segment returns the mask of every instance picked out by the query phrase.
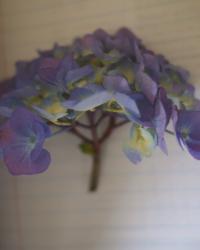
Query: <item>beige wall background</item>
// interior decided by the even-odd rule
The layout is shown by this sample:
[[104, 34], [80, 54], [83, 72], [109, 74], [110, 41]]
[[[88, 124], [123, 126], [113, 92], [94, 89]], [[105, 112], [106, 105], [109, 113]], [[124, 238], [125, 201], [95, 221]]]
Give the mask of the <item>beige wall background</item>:
[[[53, 160], [50, 168], [46, 173], [31, 177], [11, 177], [5, 168], [1, 166], [0, 179], [0, 249], [5, 250], [131, 250], [198, 250], [200, 246], [200, 163], [194, 160], [179, 148], [173, 137], [168, 136], [169, 157], [164, 156], [161, 152], [156, 151], [152, 158], [144, 160], [139, 166], [134, 166], [126, 159], [121, 151], [122, 142], [128, 137], [128, 125], [116, 132], [104, 146], [103, 165], [101, 181], [98, 192], [93, 194], [87, 193], [88, 178], [90, 170], [90, 159], [79, 152], [77, 146], [78, 140], [70, 135], [62, 135], [48, 142], [47, 146], [51, 152]], [[75, 0], [0, 0], [0, 79], [14, 74], [14, 64], [16, 60], [34, 58], [37, 49], [48, 49], [56, 42], [67, 45], [75, 37], [95, 30], [100, 27], [105, 29], [109, 32], [113, 32], [122, 26], [126, 26], [133, 30], [144, 42], [147, 46], [157, 52], [165, 54], [174, 63], [183, 66], [190, 70], [192, 75], [192, 80], [196, 85], [200, 84], [200, 0]]]

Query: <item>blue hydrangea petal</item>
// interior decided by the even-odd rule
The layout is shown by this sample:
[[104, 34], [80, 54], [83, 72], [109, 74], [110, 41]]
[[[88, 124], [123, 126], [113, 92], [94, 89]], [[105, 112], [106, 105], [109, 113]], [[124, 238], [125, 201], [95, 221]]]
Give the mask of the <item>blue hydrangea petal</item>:
[[156, 136], [152, 133], [154, 132], [147, 129], [145, 129], [136, 125], [133, 125], [131, 128], [130, 133], [130, 137], [129, 141], [125, 144], [124, 148], [124, 152], [130, 160], [134, 163], [141, 161], [141, 160], [145, 155], [145, 157], [149, 157], [152, 153], [152, 152], [156, 145]]
[[200, 142], [196, 143], [187, 141], [186, 144], [186, 146], [189, 152], [195, 159], [200, 160]]
[[20, 146], [16, 147], [8, 147], [3, 150], [3, 158], [6, 165], [10, 173], [14, 175], [27, 175], [40, 173], [45, 171], [48, 167], [50, 163], [50, 154], [45, 150], [43, 148], [37, 158], [31, 159], [29, 151], [24, 147], [18, 147]]
[[68, 72], [65, 78], [65, 81], [67, 84], [75, 82], [81, 80], [81, 79], [90, 75], [94, 72], [92, 67], [89, 65], [85, 65], [87, 66], [83, 66], [83, 67], [71, 70]]
[[36, 115], [36, 114], [31, 112], [25, 108], [21, 107], [18, 107], [13, 113], [9, 121], [11, 128], [18, 134], [24, 136], [29, 136], [30, 132], [31, 134], [33, 123], [36, 122], [42, 122], [41, 118]]
[[66, 76], [69, 72], [78, 68], [80, 67], [78, 65], [71, 54], [68, 55], [63, 58], [63, 60], [61, 60], [60, 64], [59, 69], [56, 75], [57, 81], [59, 83], [65, 87], [66, 81]]
[[131, 96], [121, 93], [118, 92], [114, 94], [114, 97], [118, 104], [123, 108], [128, 111], [129, 114], [134, 116], [135, 117], [139, 118], [140, 116], [140, 112], [137, 105], [135, 101]]
[[65, 87], [66, 79], [68, 73], [78, 68], [79, 67], [78, 65], [71, 54], [69, 54], [61, 60], [59, 59], [48, 57], [41, 60], [40, 65], [38, 72], [39, 76], [41, 80], [50, 84], [58, 86], [62, 88]]
[[36, 79], [37, 74], [39, 67], [41, 59], [42, 58], [38, 58], [28, 62], [30, 61], [20, 61], [16, 63], [16, 72], [17, 70], [16, 76], [16, 80], [15, 78], [16, 84], [16, 88], [23, 88], [32, 85]]
[[165, 152], [163, 153], [167, 153], [166, 145], [164, 140], [164, 136], [166, 127], [167, 121], [166, 113], [163, 105], [160, 99], [158, 97], [155, 103], [155, 111], [154, 115], [153, 124], [154, 124], [157, 135], [158, 141], [158, 146]]
[[140, 154], [140, 153], [128, 146], [125, 146], [123, 149], [123, 151], [126, 156], [132, 163], [136, 164], [140, 162], [141, 162], [142, 158]]
[[200, 111], [189, 111], [183, 110], [181, 111], [177, 111], [177, 117], [175, 123], [175, 128], [176, 134], [179, 144], [183, 147], [185, 146], [189, 152], [194, 158], [199, 159], [200, 146], [200, 134], [199, 130], [200, 124]]
[[138, 63], [141, 62], [141, 56], [139, 48], [139, 44], [140, 42], [139, 40], [129, 29], [125, 28], [121, 28], [115, 35], [113, 41], [114, 45], [119, 51], [127, 56], [131, 56], [136, 59]]
[[58, 70], [59, 70], [60, 60], [53, 58], [45, 58], [41, 61], [39, 71], [39, 76], [41, 80], [51, 84], [56, 84], [57, 80], [57, 78], [56, 78]]
[[158, 81], [160, 76], [161, 70], [160, 72], [160, 67], [159, 60], [157, 56], [151, 53], [144, 53], [143, 58], [146, 71], [147, 71], [152, 78], [153, 80]]
[[63, 102], [63, 105], [67, 108], [79, 111], [85, 111], [90, 110], [96, 107], [105, 103], [111, 99], [112, 99], [112, 94], [108, 92], [105, 90], [95, 92], [90, 89], [84, 88], [75, 89], [70, 97], [67, 101]]
[[141, 90], [144, 95], [148, 98], [151, 103], [154, 103], [154, 101], [156, 97], [158, 89], [157, 83], [150, 78], [147, 74], [141, 71], [139, 71], [136, 75], [136, 81], [140, 90]]
[[169, 122], [171, 117], [172, 117], [173, 107], [172, 101], [167, 97], [167, 93], [166, 92], [163, 88], [159, 88], [158, 93], [158, 97], [162, 103], [163, 106], [166, 114], [166, 126], [167, 126]]
[[184, 128], [188, 129], [189, 134], [190, 138], [194, 139], [195, 140], [200, 140], [200, 129], [199, 131], [200, 125], [200, 111], [179, 111], [178, 114], [177, 129], [180, 130]]
[[31, 107], [40, 114], [43, 118], [52, 122], [52, 123], [56, 123], [58, 119], [65, 117], [67, 114], [68, 113], [64, 113], [52, 114], [41, 108], [36, 106]]
[[[47, 169], [50, 162], [50, 156], [48, 152], [42, 148], [44, 141], [50, 134], [50, 130], [48, 126], [33, 113], [29, 111], [24, 108], [17, 108], [13, 113], [10, 119], [1, 127], [0, 132], [0, 147], [3, 153], [3, 159], [10, 172], [11, 173], [16, 175], [21, 174], [33, 174], [42, 172]], [[41, 163], [37, 160], [40, 159]], [[38, 164], [37, 166], [36, 161]]]
[[113, 91], [126, 94], [130, 94], [131, 92], [131, 90], [128, 82], [124, 77], [118, 76], [106, 76], [104, 77], [103, 86], [109, 91]]
[[107, 51], [109, 51], [113, 49], [114, 45], [112, 40], [109, 34], [102, 29], [97, 29], [94, 33], [94, 37], [95, 35], [96, 39], [100, 40], [103, 45], [104, 49]]
[[145, 96], [144, 94], [140, 93], [136, 93], [131, 95], [132, 97], [135, 101], [139, 110], [140, 114], [141, 115], [139, 121], [140, 119], [141, 124], [145, 125], [143, 126], [151, 127], [153, 126], [152, 122], [154, 115], [154, 108], [152, 104], [150, 102]]

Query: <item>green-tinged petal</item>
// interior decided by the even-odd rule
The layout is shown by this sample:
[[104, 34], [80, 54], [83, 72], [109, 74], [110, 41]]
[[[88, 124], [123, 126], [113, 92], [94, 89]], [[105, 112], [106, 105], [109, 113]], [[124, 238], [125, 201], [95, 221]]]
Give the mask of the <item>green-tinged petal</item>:
[[180, 97], [180, 101], [183, 106], [187, 109], [193, 109], [196, 103], [196, 101], [195, 97], [194, 97], [190, 95], [183, 95], [181, 96]]
[[[43, 95], [37, 96], [31, 99], [26, 103], [35, 110], [45, 119], [57, 125], [68, 125], [71, 123], [71, 119], [69, 119], [66, 117], [68, 117], [69, 114], [67, 109], [62, 105], [64, 98], [59, 95], [60, 94], [49, 92], [44, 92]], [[66, 118], [68, 119], [62, 119], [65, 118]]]
[[130, 137], [130, 139], [126, 145], [125, 144], [124, 151], [127, 156], [126, 152], [128, 152], [128, 157], [130, 160], [131, 156], [130, 157], [132, 151], [133, 155], [133, 160], [137, 155], [137, 159], [134, 160], [137, 162], [139, 161], [138, 155], [140, 155], [141, 159], [143, 157], [150, 157], [156, 145], [156, 138], [152, 131], [149, 129], [145, 129], [141, 127], [137, 126], [133, 126], [131, 130]]
[[122, 62], [119, 67], [119, 70], [122, 75], [126, 78], [129, 83], [134, 83], [135, 79], [134, 64], [130, 61], [124, 61], [126, 62]]
[[104, 106], [104, 110], [108, 111], [109, 112], [121, 113], [125, 113], [124, 107], [123, 109], [121, 106], [115, 101], [117, 100], [112, 99], [111, 100], [107, 102]]
[[[56, 125], [63, 126], [69, 125], [71, 124], [71, 120], [67, 118], [67, 113], [61, 113], [53, 114], [47, 111], [46, 110], [36, 106], [32, 106], [33, 109], [37, 112], [45, 119], [51, 122]], [[65, 117], [66, 119], [64, 119]]]
[[85, 111], [93, 109], [105, 103], [111, 99], [112, 99], [112, 93], [110, 93], [99, 86], [94, 84], [91, 84], [84, 88], [78, 88], [74, 90], [71, 94], [70, 98], [63, 102], [63, 104], [66, 108], [78, 111]]

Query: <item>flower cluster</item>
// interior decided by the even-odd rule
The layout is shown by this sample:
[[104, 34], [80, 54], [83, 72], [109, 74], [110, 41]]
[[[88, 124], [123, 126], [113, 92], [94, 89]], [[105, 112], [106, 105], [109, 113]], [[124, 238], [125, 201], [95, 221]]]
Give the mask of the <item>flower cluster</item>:
[[194, 158], [200, 159], [200, 134], [198, 130], [200, 123], [199, 101], [194, 96], [194, 88], [189, 82], [189, 75], [187, 71], [177, 66], [170, 64], [162, 55], [158, 55], [146, 48], [141, 41], [129, 29], [123, 28], [111, 36], [101, 29], [77, 39], [69, 46], [60, 46], [56, 45], [49, 51], [39, 51], [39, 55], [36, 59], [26, 62], [16, 62], [16, 75], [0, 84], [0, 154], [11, 174], [34, 174], [46, 170], [50, 162], [50, 154], [43, 148], [44, 140], [52, 136], [51, 127], [61, 127], [71, 131], [75, 124], [84, 114], [100, 111], [111, 117], [127, 120], [132, 123], [129, 140], [124, 147], [124, 153], [134, 163], [139, 163], [144, 156], [150, 156], [154, 148], [158, 146], [163, 152], [167, 153], [167, 148], [164, 137], [169, 121], [173, 121], [175, 133], [181, 146], [187, 149]]

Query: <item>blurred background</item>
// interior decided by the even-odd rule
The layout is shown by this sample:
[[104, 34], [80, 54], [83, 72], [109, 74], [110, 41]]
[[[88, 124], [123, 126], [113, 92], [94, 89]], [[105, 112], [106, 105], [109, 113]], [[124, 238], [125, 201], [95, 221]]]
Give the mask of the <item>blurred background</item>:
[[[25, 177], [11, 177], [2, 164], [0, 171], [0, 250], [154, 250], [200, 250], [200, 163], [194, 160], [180, 149], [173, 136], [167, 136], [169, 151], [168, 157], [157, 150], [151, 158], [144, 160], [139, 166], [133, 166], [123, 154], [121, 148], [123, 143], [128, 136], [129, 124], [115, 132], [110, 139], [104, 146], [102, 162], [103, 166], [99, 189], [96, 193], [88, 193], [87, 189], [91, 163], [91, 159], [80, 152], [77, 146], [79, 141], [70, 134], [58, 136], [47, 143], [47, 147], [51, 152], [53, 160], [49, 170], [41, 175]], [[194, 0], [21, 0], [0, 0], [0, 79], [13, 75], [16, 61], [34, 58], [38, 49], [50, 49], [56, 41], [60, 44], [68, 44], [76, 37], [100, 28], [112, 33], [122, 26], [128, 27], [140, 37], [146, 46], [158, 53], [162, 53], [173, 63], [187, 68], [192, 74], [191, 80], [197, 87], [200, 83], [200, 0]]]

